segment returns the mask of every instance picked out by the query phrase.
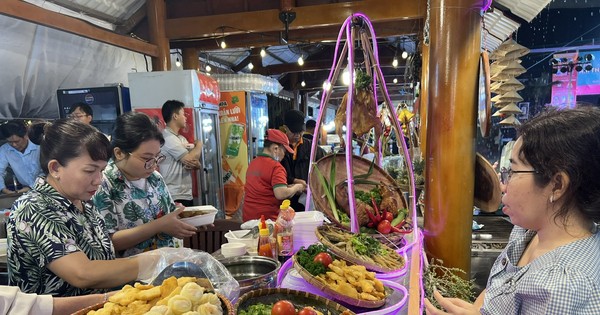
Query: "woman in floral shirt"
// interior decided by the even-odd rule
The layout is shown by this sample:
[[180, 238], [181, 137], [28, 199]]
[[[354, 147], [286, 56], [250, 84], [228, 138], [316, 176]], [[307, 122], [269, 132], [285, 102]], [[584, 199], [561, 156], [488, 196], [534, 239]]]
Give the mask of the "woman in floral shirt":
[[93, 198], [93, 202], [104, 218], [118, 256], [125, 257], [161, 247], [175, 247], [174, 238], [182, 238], [191, 236], [196, 233], [196, 228], [179, 220], [179, 215], [184, 207], [177, 209], [169, 193], [163, 178], [156, 170], [157, 164], [165, 158], [160, 152], [164, 139], [158, 128], [146, 114], [131, 112], [118, 117], [113, 138], [113, 157], [109, 162], [104, 174], [100, 188]]
[[110, 155], [110, 145], [106, 137], [94, 127], [72, 120], [59, 120], [47, 127], [40, 148], [40, 164], [46, 177], [38, 177], [32, 190], [20, 198], [14, 203], [8, 223], [8, 267], [10, 284], [19, 286], [26, 293], [50, 294], [56, 296], [70, 296], [94, 293], [125, 284], [136, 279], [138, 275], [138, 259], [115, 260], [114, 250], [102, 218], [88, 201], [96, 191], [101, 180], [102, 174]]

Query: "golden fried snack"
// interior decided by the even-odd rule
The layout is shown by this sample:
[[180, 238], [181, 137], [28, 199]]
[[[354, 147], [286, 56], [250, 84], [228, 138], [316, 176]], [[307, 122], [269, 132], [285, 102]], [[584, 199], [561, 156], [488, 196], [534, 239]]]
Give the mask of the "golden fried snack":
[[184, 313], [188, 312], [192, 310], [192, 303], [190, 299], [186, 297], [181, 295], [177, 295], [169, 299], [168, 304], [169, 308], [173, 313], [175, 315], [180, 315]]

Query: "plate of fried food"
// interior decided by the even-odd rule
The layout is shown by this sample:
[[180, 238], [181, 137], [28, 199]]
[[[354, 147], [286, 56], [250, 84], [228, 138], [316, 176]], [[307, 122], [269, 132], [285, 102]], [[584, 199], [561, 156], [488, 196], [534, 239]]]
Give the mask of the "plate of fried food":
[[380, 280], [375, 278], [375, 272], [368, 272], [364, 265], [353, 264], [331, 254], [325, 246], [318, 244], [310, 245], [307, 249], [301, 248], [293, 257], [294, 267], [299, 274], [309, 283], [333, 298], [338, 301], [354, 306], [365, 308], [378, 308], [386, 304], [386, 296], [392, 292], [388, 288], [387, 290]]
[[162, 284], [157, 286], [150, 284], [135, 283], [134, 286], [126, 285], [119, 291], [110, 297], [108, 302], [94, 305], [73, 314], [73, 315], [136, 314], [179, 314], [234, 315], [233, 307], [228, 299], [214, 291], [210, 281], [193, 277], [172, 277], [164, 280]]
[[327, 224], [318, 227], [315, 232], [319, 241], [335, 254], [347, 261], [357, 265], [363, 265], [369, 270], [381, 273], [396, 272], [406, 268], [404, 257], [398, 254], [395, 250], [388, 246], [383, 244], [368, 234], [364, 233], [355, 234], [331, 224]]
[[210, 205], [206, 205], [202, 206], [185, 207], [184, 211], [181, 212], [180, 217], [182, 221], [194, 226], [200, 226], [212, 224], [218, 211], [216, 208]]

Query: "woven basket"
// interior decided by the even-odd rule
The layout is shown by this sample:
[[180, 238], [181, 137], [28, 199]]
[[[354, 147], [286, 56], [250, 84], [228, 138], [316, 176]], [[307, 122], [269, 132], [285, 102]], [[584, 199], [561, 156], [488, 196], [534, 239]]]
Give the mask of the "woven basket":
[[[335, 224], [343, 228], [348, 229], [349, 227], [343, 225], [336, 220], [330, 207], [325, 194], [325, 189], [321, 184], [313, 166], [310, 176], [310, 188], [313, 195], [313, 199], [316, 209], [322, 212]], [[324, 178], [329, 182], [329, 175], [333, 159], [335, 156], [335, 166], [336, 170], [335, 179], [335, 186], [347, 180], [346, 163], [344, 154], [339, 154], [335, 155], [331, 154], [324, 157], [317, 161], [316, 164]], [[400, 188], [392, 177], [384, 170], [375, 163], [372, 174], [367, 178], [372, 181], [376, 182], [392, 187], [396, 194], [394, 199], [401, 200], [401, 207], [407, 208], [407, 203]], [[371, 161], [358, 156], [352, 156], [353, 174], [355, 176], [367, 173], [371, 165]], [[354, 185], [355, 191], [359, 190], [366, 191], [370, 190], [375, 186], [366, 184], [358, 184]]]
[[402, 262], [403, 267], [398, 269], [391, 269], [387, 267], [365, 261], [357, 257], [353, 256], [349, 254], [345, 251], [336, 246], [327, 238], [321, 233], [322, 230], [328, 228], [337, 228], [330, 225], [323, 225], [318, 227], [315, 232], [319, 241], [329, 249], [333, 253], [337, 256], [347, 261], [357, 265], [363, 265], [369, 270], [381, 273], [395, 272], [400, 270], [404, 268], [406, 263], [403, 257], [401, 256], [393, 249], [384, 244], [381, 245], [391, 253], [388, 254], [397, 260]]
[[343, 306], [333, 301], [311, 293], [296, 290], [281, 288], [271, 288], [269, 289], [262, 289], [250, 291], [239, 298], [234, 307], [237, 315], [237, 311], [246, 309], [250, 306], [259, 303], [268, 304], [275, 303], [281, 300], [287, 300], [293, 303], [297, 309], [302, 309], [303, 307], [310, 306], [316, 310], [324, 314], [339, 315], [354, 315], [356, 314]]
[[[220, 299], [222, 303], [223, 313], [225, 315], [225, 314], [230, 315], [235, 315], [235, 311], [231, 303], [226, 297], [222, 295], [217, 293], [217, 295]], [[86, 308], [78, 311], [72, 314], [73, 315], [86, 315], [88, 312], [97, 310], [101, 309], [104, 305], [104, 303], [100, 303], [93, 305]]]
[[364, 308], [378, 308], [386, 304], [386, 298], [378, 301], [372, 301], [357, 299], [340, 293], [332, 289], [327, 285], [319, 280], [311, 274], [297, 262], [296, 255], [293, 255], [293, 261], [295, 270], [309, 283], [318, 289], [322, 291], [332, 297], [336, 300], [347, 304]]

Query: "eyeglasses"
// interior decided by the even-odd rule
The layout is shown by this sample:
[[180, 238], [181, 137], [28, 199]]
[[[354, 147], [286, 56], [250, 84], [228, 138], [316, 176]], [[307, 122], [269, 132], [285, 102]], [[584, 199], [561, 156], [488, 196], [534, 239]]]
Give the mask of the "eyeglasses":
[[515, 171], [510, 168], [506, 169], [507, 168], [503, 168], [500, 172], [500, 180], [503, 185], [507, 185], [513, 174], [524, 173], [528, 173], [533, 174], [533, 173], [537, 174], [539, 172], [536, 170], [529, 170], [519, 171]]
[[88, 114], [70, 114], [66, 117], [73, 119], [78, 119], [89, 116]]
[[133, 156], [145, 162], [144, 167], [149, 170], [150, 169], [154, 167], [156, 165], [162, 162], [166, 157], [166, 156], [162, 154], [156, 157], [151, 158], [149, 159], [145, 159], [132, 154], [133, 153], [129, 153], [129, 155]]

